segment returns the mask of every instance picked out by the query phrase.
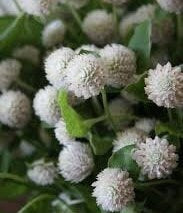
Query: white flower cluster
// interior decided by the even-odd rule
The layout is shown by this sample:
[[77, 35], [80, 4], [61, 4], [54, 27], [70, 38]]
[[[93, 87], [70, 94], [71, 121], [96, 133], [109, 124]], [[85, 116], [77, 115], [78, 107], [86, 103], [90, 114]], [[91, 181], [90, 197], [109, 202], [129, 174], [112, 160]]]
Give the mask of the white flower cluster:
[[141, 168], [141, 170], [143, 174], [148, 176], [149, 179], [161, 178], [165, 178], [172, 173], [172, 171], [177, 165], [178, 156], [175, 152], [177, 148], [173, 145], [169, 145], [168, 141], [166, 139], [162, 139], [156, 136], [154, 140], [150, 138], [147, 138], [145, 143], [141, 143], [137, 144], [137, 148], [135, 150], [133, 154], [133, 157]]
[[183, 1], [181, 0], [156, 0], [163, 9], [167, 11], [176, 13], [178, 14], [183, 12]]
[[30, 119], [31, 115], [31, 104], [29, 99], [26, 95], [19, 91], [14, 91], [10, 90], [3, 93], [0, 97], [0, 122], [2, 122], [4, 124], [14, 128], [22, 128], [27, 124]]
[[183, 102], [183, 75], [181, 72], [181, 67], [172, 67], [170, 63], [167, 63], [164, 67], [159, 64], [157, 66], [154, 70], [150, 69], [148, 73], [148, 77], [145, 80], [145, 85], [146, 83], [145, 90], [146, 94], [147, 94], [149, 99], [151, 100], [159, 106], [163, 106], [167, 108], [174, 108], [178, 106], [182, 106]]
[[22, 66], [20, 62], [15, 59], [6, 59], [0, 62], [0, 90], [4, 90], [9, 88], [9, 87], [13, 82], [14, 81], [17, 79], [20, 73]]
[[74, 183], [78, 183], [84, 180], [84, 179], [90, 175], [94, 167], [94, 162], [92, 152], [89, 146], [90, 145], [85, 144], [75, 141], [75, 142], [64, 147], [62, 151], [60, 152], [58, 166], [61, 175], [68, 181], [70, 181]]
[[57, 168], [55, 167], [53, 162], [47, 162], [43, 159], [41, 159], [36, 161], [30, 166], [30, 167], [27, 172], [27, 174], [31, 181], [35, 182], [37, 185], [41, 185], [43, 186], [53, 184], [58, 175]]
[[106, 11], [104, 10], [95, 10], [90, 12], [89, 12], [85, 18], [84, 19], [83, 24], [82, 26], [83, 30], [91, 41], [96, 44], [100, 45], [104, 45], [113, 41], [115, 36], [115, 22], [113, 16]]
[[99, 173], [97, 177], [97, 181], [92, 184], [93, 187], [95, 187], [93, 192], [93, 196], [96, 197], [97, 203], [97, 204], [101, 206], [103, 210], [113, 212], [120, 211], [126, 206], [130, 203], [133, 202], [135, 196], [134, 191], [134, 187], [132, 179], [129, 176], [128, 172], [122, 170], [117, 168], [107, 168], [100, 173]]

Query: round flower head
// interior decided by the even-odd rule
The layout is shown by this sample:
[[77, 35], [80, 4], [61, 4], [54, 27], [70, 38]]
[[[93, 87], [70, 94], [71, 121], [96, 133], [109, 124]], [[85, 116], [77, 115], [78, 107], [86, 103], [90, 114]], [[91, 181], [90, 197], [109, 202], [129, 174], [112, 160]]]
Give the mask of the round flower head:
[[130, 0], [103, 0], [104, 2], [109, 3], [110, 3], [117, 6], [121, 6], [129, 1]]
[[68, 181], [70, 181], [74, 183], [78, 183], [82, 181], [88, 176], [90, 175], [94, 167], [94, 162], [92, 153], [90, 148], [88, 145], [75, 141], [75, 143], [69, 144], [70, 145], [64, 147], [62, 151], [60, 152], [58, 165], [60, 172], [61, 175]]
[[156, 120], [147, 118], [143, 118], [139, 120], [135, 123], [135, 126], [136, 128], [145, 132], [148, 134], [155, 128], [155, 121]]
[[66, 86], [65, 77], [66, 79], [66, 69], [70, 60], [75, 56], [75, 53], [72, 49], [63, 47], [54, 51], [46, 58], [45, 63], [45, 67], [46, 77], [49, 82], [56, 88], [59, 89], [61, 88], [65, 88]]
[[78, 9], [84, 6], [88, 3], [89, 0], [60, 0], [58, 1], [64, 4], [68, 4], [77, 9]]
[[163, 9], [169, 12], [173, 12], [178, 14], [183, 12], [183, 1], [181, 0], [156, 0], [162, 8]]
[[154, 140], [150, 138], [146, 138], [146, 143], [142, 143], [138, 144], [136, 149], [134, 150], [133, 157], [134, 159], [141, 168], [143, 174], [148, 176], [149, 179], [153, 179], [158, 178], [158, 179], [165, 178], [172, 173], [172, 171], [177, 165], [178, 156], [179, 155], [175, 154], [176, 148], [174, 145], [169, 145], [168, 141], [165, 139], [160, 139], [160, 138], [156, 136]]
[[51, 47], [61, 43], [62, 42], [63, 42], [66, 30], [64, 23], [61, 20], [57, 19], [58, 20], [54, 20], [47, 24], [43, 30], [42, 35], [42, 42], [45, 47]]
[[160, 66], [162, 65], [158, 64], [155, 70], [150, 69], [148, 75], [148, 76], [145, 80], [145, 85], [146, 85], [145, 89], [146, 95], [147, 93], [149, 99], [151, 100], [159, 106], [163, 106], [169, 108], [173, 108], [177, 106], [181, 106], [183, 103], [183, 75], [181, 72], [181, 67], [175, 67], [173, 68], [169, 62], [164, 66]]
[[42, 185], [43, 186], [53, 184], [55, 179], [56, 179], [58, 175], [57, 170], [53, 163], [54, 162], [45, 162], [45, 160], [43, 159], [41, 159], [34, 162], [33, 163], [30, 167], [27, 172], [27, 174], [30, 180], [34, 182], [38, 185]]
[[19, 147], [20, 150], [22, 155], [25, 156], [31, 156], [35, 151], [36, 150], [34, 146], [30, 143], [24, 140], [22, 140]]
[[105, 68], [99, 58], [91, 54], [81, 54], [83, 55], [78, 55], [72, 60], [70, 62], [67, 67], [66, 71], [67, 75], [66, 79], [68, 86], [68, 90], [72, 92], [78, 97], [82, 97], [85, 99], [98, 95], [103, 88], [105, 83], [105, 78], [104, 74], [105, 72]]
[[16, 80], [20, 73], [20, 69], [21, 71], [22, 66], [19, 61], [18, 61], [14, 59], [6, 59], [0, 62], [0, 90], [8, 89], [12, 82]]
[[129, 178], [129, 173], [118, 168], [107, 168], [100, 173], [99, 173], [97, 177], [97, 181], [92, 184], [93, 188], [94, 186], [95, 188], [93, 192], [93, 196], [96, 197], [97, 203], [97, 204], [101, 206], [103, 210], [113, 212], [120, 211], [126, 206], [130, 203], [134, 201], [134, 195], [135, 197], [134, 191], [134, 187], [133, 182], [131, 178]]
[[85, 17], [85, 18], [83, 22], [83, 30], [92, 42], [99, 45], [103, 45], [111, 42], [114, 40], [115, 30], [115, 23], [112, 14], [108, 14], [105, 10], [95, 10], [91, 12]]
[[59, 120], [61, 115], [60, 116], [60, 111], [57, 102], [57, 90], [51, 86], [48, 86], [43, 89], [40, 89], [37, 93], [35, 97], [33, 102], [33, 106], [35, 111], [35, 114], [40, 117], [41, 121], [43, 121], [50, 125], [50, 126], [54, 126]]
[[92, 44], [87, 44], [89, 45], [83, 45], [78, 48], [75, 50], [76, 54], [80, 54], [80, 53], [82, 50], [87, 51], [95, 52], [97, 55], [99, 52], [99, 48]]
[[26, 95], [19, 91], [11, 91], [11, 90], [3, 93], [0, 97], [0, 122], [2, 122], [4, 124], [14, 128], [22, 128], [27, 124], [30, 119], [31, 115], [31, 105], [30, 101]]
[[70, 136], [69, 135], [66, 128], [66, 125], [63, 119], [62, 119], [56, 124], [55, 129], [55, 136], [59, 142], [60, 144], [65, 145], [69, 145], [71, 143], [76, 143], [74, 139]]
[[40, 16], [47, 15], [51, 12], [54, 11], [58, 3], [58, 0], [17, 0], [17, 1], [20, 6], [22, 10], [31, 15]]
[[133, 51], [122, 45], [118, 44], [111, 44], [113, 45], [108, 45], [101, 49], [100, 54], [102, 60], [108, 69], [106, 70], [107, 74], [107, 84], [114, 87], [119, 87], [124, 86], [131, 82], [132, 78], [136, 71], [136, 57]]
[[26, 45], [15, 49], [13, 52], [12, 56], [15, 58], [28, 61], [35, 65], [39, 64], [40, 60], [40, 53], [39, 49], [38, 49], [35, 47], [31, 45]]
[[123, 132], [118, 133], [117, 138], [114, 142], [113, 145], [114, 145], [113, 152], [116, 152], [126, 146], [132, 145], [140, 143], [143, 143], [144, 142], [146, 137], [146, 133], [143, 131], [139, 130], [135, 128], [130, 128], [128, 129]]

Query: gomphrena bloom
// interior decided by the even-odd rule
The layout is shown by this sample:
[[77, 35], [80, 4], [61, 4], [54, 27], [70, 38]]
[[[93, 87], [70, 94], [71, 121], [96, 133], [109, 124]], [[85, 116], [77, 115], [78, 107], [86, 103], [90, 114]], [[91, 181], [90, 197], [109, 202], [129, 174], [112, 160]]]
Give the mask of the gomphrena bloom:
[[83, 30], [91, 41], [96, 44], [100, 45], [104, 45], [113, 41], [115, 36], [115, 22], [113, 17], [112, 14], [111, 14], [104, 10], [98, 10], [100, 9], [89, 12], [87, 15], [84, 19], [83, 24]]
[[61, 175], [68, 181], [70, 181], [74, 183], [78, 183], [82, 181], [91, 174], [92, 171], [94, 167], [94, 162], [92, 152], [89, 146], [89, 145], [81, 143], [77, 141], [74, 142], [76, 143], [69, 144], [69, 145], [64, 147], [62, 151], [60, 152], [58, 165], [60, 172]]
[[103, 0], [104, 2], [109, 3], [110, 3], [117, 6], [121, 6], [128, 2], [130, 0]]
[[18, 77], [20, 73], [22, 66], [20, 62], [15, 59], [5, 59], [0, 62], [0, 90], [4, 90], [9, 88], [9, 87]]
[[74, 59], [70, 61], [67, 67], [66, 72], [67, 74], [66, 81], [68, 85], [68, 90], [74, 93], [77, 97], [81, 97], [85, 99], [98, 95], [103, 88], [105, 84], [105, 68], [102, 63], [99, 57], [96, 56], [92, 54], [82, 54], [74, 57]]
[[31, 15], [40, 16], [47, 15], [51, 12], [54, 11], [57, 6], [58, 2], [58, 0], [25, 0], [27, 1], [23, 0], [17, 0], [17, 1], [20, 6], [22, 10]]
[[169, 12], [173, 12], [178, 14], [183, 12], [183, 1], [181, 0], [156, 0], [162, 8], [163, 9]]
[[153, 130], [154, 130], [156, 122], [155, 119], [145, 118], [143, 118], [141, 119], [137, 121], [136, 120], [135, 127], [136, 128], [145, 132], [148, 134]]
[[54, 87], [50, 86], [46, 86], [44, 89], [40, 89], [36, 94], [33, 103], [33, 107], [35, 111], [35, 113], [41, 120], [45, 122], [51, 126], [54, 126], [60, 119], [60, 111], [57, 102], [57, 91]]
[[40, 53], [39, 49], [34, 46], [30, 45], [23, 45], [25, 46], [19, 47], [15, 49], [14, 50], [12, 54], [13, 57], [21, 60], [25, 60], [32, 63], [32, 64], [37, 65], [39, 64], [40, 60]]
[[27, 124], [30, 119], [31, 115], [31, 104], [29, 99], [26, 95], [19, 91], [15, 91], [9, 90], [11, 91], [5, 91], [0, 97], [0, 122], [4, 123], [3, 124], [13, 128], [22, 128]]
[[134, 191], [134, 187], [133, 182], [131, 178], [129, 178], [129, 173], [118, 168], [107, 168], [100, 173], [99, 173], [97, 177], [97, 181], [92, 184], [93, 187], [95, 187], [93, 192], [93, 196], [96, 197], [97, 204], [101, 206], [103, 210], [108, 211], [114, 212], [115, 211], [120, 211], [126, 206], [130, 203], [134, 201], [134, 195], [135, 197]]
[[149, 179], [153, 179], [158, 178], [158, 179], [165, 178], [172, 173], [173, 169], [176, 168], [177, 164], [178, 156], [175, 152], [176, 152], [176, 147], [173, 145], [169, 145], [169, 143], [166, 139], [162, 139], [156, 136], [155, 139], [147, 138], [145, 143], [141, 143], [136, 146], [138, 147], [134, 150], [133, 154], [133, 158], [141, 168], [141, 170], [142, 174], [147, 175]]
[[61, 120], [55, 125], [55, 136], [57, 140], [58, 140], [61, 145], [69, 145], [71, 143], [76, 143], [74, 139], [70, 136], [69, 135], [66, 128], [66, 125], [63, 119], [59, 119]]
[[170, 63], [167, 63], [164, 67], [159, 64], [157, 66], [154, 70], [150, 69], [148, 73], [148, 77], [145, 80], [145, 91], [148, 96], [148, 99], [152, 100], [155, 103], [159, 106], [163, 106], [167, 108], [174, 108], [177, 106], [181, 106], [183, 103], [183, 75], [181, 72], [181, 67], [177, 66], [178, 67], [172, 67]]
[[78, 9], [84, 6], [88, 3], [89, 0], [59, 0], [60, 3], [68, 4], [73, 7], [77, 9]]
[[92, 44], [85, 44], [87, 45], [83, 45], [78, 48], [75, 50], [76, 54], [80, 54], [82, 52], [80, 51], [92, 52], [98, 54], [99, 52], [99, 48]]
[[42, 42], [45, 47], [50, 47], [54, 46], [63, 42], [66, 31], [66, 29], [65, 25], [62, 20], [58, 19], [56, 19], [47, 24], [44, 28], [42, 34]]
[[121, 87], [126, 85], [132, 81], [133, 77], [136, 72], [136, 57], [134, 52], [128, 48], [122, 45], [118, 44], [110, 44], [112, 45], [107, 45], [100, 51], [100, 55], [103, 62], [106, 66], [107, 68], [106, 72], [107, 78], [106, 80], [108, 85], [115, 87]]
[[30, 165], [30, 167], [27, 172], [27, 174], [30, 180], [34, 182], [38, 185], [42, 185], [43, 186], [53, 184], [58, 175], [57, 169], [54, 164], [53, 162], [46, 162], [43, 158], [32, 163], [32, 165]]
[[49, 82], [57, 89], [64, 88], [66, 87], [65, 77], [66, 79], [66, 69], [67, 67], [69, 62], [74, 58], [75, 54], [75, 53], [72, 49], [65, 47], [63, 47], [54, 51], [46, 58], [45, 63], [45, 67], [46, 77]]
[[135, 128], [129, 128], [122, 132], [118, 133], [116, 140], [114, 140], [113, 144], [114, 148], [113, 146], [113, 152], [116, 152], [122, 148], [126, 146], [137, 144], [145, 142], [145, 140], [146, 136], [147, 136], [145, 132]]

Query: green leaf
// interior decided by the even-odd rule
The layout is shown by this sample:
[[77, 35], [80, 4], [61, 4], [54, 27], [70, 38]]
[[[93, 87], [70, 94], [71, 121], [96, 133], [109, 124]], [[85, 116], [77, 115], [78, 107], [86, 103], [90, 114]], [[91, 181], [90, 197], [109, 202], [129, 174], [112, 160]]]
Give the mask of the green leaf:
[[136, 27], [133, 35], [131, 39], [130, 40], [128, 47], [136, 52], [138, 59], [138, 72], [141, 73], [142, 73], [149, 68], [150, 61], [151, 45], [151, 31], [152, 25], [150, 20], [148, 20], [140, 24]]
[[51, 202], [55, 197], [56, 196], [45, 194], [41, 194], [43, 195], [40, 195], [27, 203], [22, 209], [17, 212], [20, 213], [36, 213], [34, 212], [41, 213], [50, 213], [52, 210], [51, 206]]
[[88, 132], [90, 128], [85, 122], [81, 116], [69, 105], [68, 101], [68, 97], [67, 93], [68, 92], [62, 91], [59, 92], [58, 101], [59, 105], [61, 109], [62, 115], [66, 124], [66, 127], [69, 134], [73, 137], [81, 137], [85, 136]]
[[2, 151], [0, 165], [0, 171], [3, 172], [8, 172], [11, 160], [11, 153], [6, 149]]
[[113, 154], [110, 158], [108, 164], [109, 167], [114, 168], [121, 168], [123, 170], [127, 170], [133, 178], [138, 178], [140, 170], [137, 164], [132, 158], [132, 151], [135, 147], [135, 145], [131, 145], [124, 147], [118, 151], [114, 153]]
[[147, 94], [146, 96], [144, 88], [145, 86], [145, 81], [146, 73], [141, 75], [140, 74], [137, 78], [137, 81], [136, 82], [129, 85], [125, 88], [125, 90], [135, 96], [139, 101], [148, 102], [149, 100], [147, 98]]
[[108, 137], [100, 137], [97, 135], [90, 134], [89, 137], [90, 144], [92, 148], [95, 155], [103, 155], [108, 152], [111, 148], [112, 147], [112, 143], [113, 139]]

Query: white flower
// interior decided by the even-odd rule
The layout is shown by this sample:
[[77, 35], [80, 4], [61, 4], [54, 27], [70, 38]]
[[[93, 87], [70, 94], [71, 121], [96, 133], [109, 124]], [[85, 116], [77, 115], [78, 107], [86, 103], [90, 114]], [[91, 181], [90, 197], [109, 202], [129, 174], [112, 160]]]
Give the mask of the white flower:
[[20, 13], [20, 12], [17, 7], [14, 1], [12, 0], [0, 0], [0, 10], [2, 10], [2, 15], [19, 15]]
[[71, 143], [76, 143], [74, 139], [70, 136], [69, 135], [66, 128], [66, 125], [63, 119], [61, 119], [55, 126], [55, 136], [59, 142], [60, 144], [65, 145], [65, 146], [70, 144]]
[[119, 6], [123, 5], [123, 4], [128, 2], [130, 0], [103, 0], [104, 2], [113, 4], [114, 5]]
[[183, 12], [183, 1], [181, 0], [156, 0], [162, 8], [163, 9], [167, 11], [176, 13], [178, 14]]
[[33, 106], [35, 111], [35, 114], [40, 117], [41, 121], [43, 121], [47, 123], [52, 126], [53, 126], [59, 121], [61, 116], [59, 108], [57, 102], [57, 90], [51, 86], [48, 86], [43, 89], [40, 89], [37, 93], [35, 97], [33, 102]]
[[63, 42], [66, 30], [66, 28], [62, 20], [56, 19], [47, 24], [43, 30], [42, 35], [42, 42], [45, 47], [50, 47], [54, 46]]
[[50, 12], [54, 11], [58, 3], [58, 0], [17, 0], [17, 1], [19, 4], [21, 8], [22, 9], [27, 13], [31, 15], [40, 16], [44, 15], [48, 15]]
[[27, 124], [30, 119], [31, 115], [31, 106], [29, 98], [26, 95], [19, 91], [5, 91], [0, 97], [0, 122], [11, 127], [18, 128], [22, 128]]
[[77, 8], [77, 9], [82, 7], [86, 5], [87, 4], [89, 0], [59, 0], [61, 3], [68, 4], [75, 8]]
[[82, 181], [88, 176], [90, 175], [92, 171], [94, 166], [94, 162], [92, 153], [90, 148], [89, 145], [85, 144], [75, 141], [76, 142], [64, 147], [62, 151], [60, 152], [58, 165], [60, 172], [61, 175], [68, 181], [70, 181], [74, 183], [78, 183]]
[[75, 52], [72, 49], [64, 47], [54, 51], [46, 58], [45, 63], [45, 67], [46, 77], [49, 82], [57, 89], [64, 88], [66, 87], [65, 77], [66, 79], [66, 69], [70, 60], [75, 56]]
[[92, 42], [99, 45], [104, 45], [104, 44], [112, 42], [114, 40], [115, 30], [115, 22], [113, 17], [112, 14], [107, 13], [107, 11], [103, 10], [94, 10], [87, 14], [88, 15], [84, 18], [83, 25], [83, 30]]
[[173, 108], [177, 106], [181, 106], [183, 103], [183, 75], [181, 72], [181, 67], [172, 67], [170, 63], [167, 63], [164, 67], [159, 64], [157, 65], [156, 69], [152, 70], [151, 68], [149, 71], [148, 76], [145, 80], [145, 85], [146, 85], [145, 89], [146, 95], [147, 93], [149, 99], [151, 100], [159, 106], [163, 106], [169, 108]]
[[144, 142], [146, 137], [146, 133], [143, 131], [139, 130], [135, 128], [129, 128], [122, 132], [118, 133], [117, 138], [113, 143], [114, 146], [113, 151], [114, 152], [116, 152], [122, 148], [126, 146], [137, 144]]
[[93, 196], [96, 197], [97, 203], [97, 204], [101, 206], [104, 211], [109, 211], [113, 212], [116, 211], [120, 211], [126, 206], [130, 203], [134, 201], [134, 195], [135, 197], [134, 191], [134, 187], [133, 182], [131, 178], [129, 178], [129, 173], [120, 169], [116, 168], [107, 168], [100, 173], [99, 173], [97, 177], [97, 181], [92, 184], [93, 188], [94, 186], [95, 188], [93, 192]]
[[91, 54], [81, 54], [83, 55], [78, 55], [72, 60], [69, 63], [66, 70], [67, 75], [66, 79], [68, 86], [68, 90], [73, 92], [77, 97], [82, 97], [85, 99], [91, 98], [89, 97], [98, 95], [103, 88], [105, 83], [105, 68], [99, 58]]
[[20, 71], [22, 67], [21, 63], [18, 61], [14, 59], [6, 59], [0, 62], [0, 90], [8, 89], [12, 82], [16, 80], [20, 73]]
[[41, 159], [34, 162], [33, 163], [29, 169], [28, 168], [27, 174], [31, 181], [35, 182], [37, 185], [41, 185], [43, 186], [53, 184], [55, 179], [56, 179], [58, 174], [57, 171], [56, 167], [54, 166], [53, 162], [45, 162], [45, 160], [43, 159]]
[[40, 60], [40, 53], [39, 49], [31, 45], [26, 45], [15, 49], [14, 50], [12, 54], [13, 57], [18, 59], [25, 60], [26, 60], [34, 64], [35, 65], [39, 64]]
[[24, 156], [28, 156], [32, 155], [35, 151], [36, 150], [34, 146], [30, 143], [24, 140], [22, 140], [19, 146], [19, 148], [21, 152], [22, 155]]
[[94, 52], [98, 54], [99, 50], [99, 48], [92, 44], [86, 44], [88, 45], [83, 45], [78, 48], [75, 50], [76, 54], [80, 54], [81, 49], [82, 50]]
[[115, 87], [120, 87], [128, 84], [132, 79], [136, 71], [136, 57], [133, 51], [122, 45], [118, 44], [112, 44], [104, 47], [100, 52], [101, 59], [108, 69], [106, 70], [107, 74], [107, 84], [112, 86]]
[[141, 143], [137, 145], [137, 149], [134, 150], [133, 157], [134, 159], [141, 168], [143, 174], [148, 176], [149, 179], [153, 179], [158, 178], [158, 179], [165, 178], [172, 173], [172, 171], [177, 165], [178, 156], [179, 155], [175, 154], [176, 148], [174, 145], [169, 145], [168, 141], [165, 139], [160, 139], [160, 138], [156, 136], [154, 140], [150, 138], [146, 138], [146, 143]]
[[135, 123], [135, 126], [136, 128], [145, 132], [148, 134], [155, 128], [155, 119], [145, 118], [143, 118], [139, 120]]
[[141, 23], [146, 20], [148, 19], [152, 19], [154, 16], [156, 7], [154, 5], [148, 4], [140, 7], [134, 12], [132, 12], [124, 17], [122, 19], [120, 23], [119, 29], [120, 35], [124, 38], [128, 35], [135, 25]]

